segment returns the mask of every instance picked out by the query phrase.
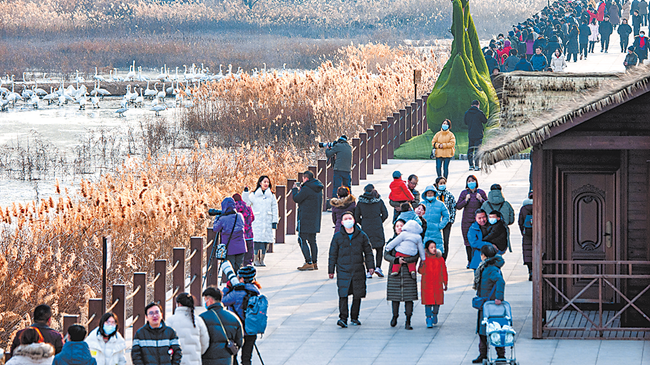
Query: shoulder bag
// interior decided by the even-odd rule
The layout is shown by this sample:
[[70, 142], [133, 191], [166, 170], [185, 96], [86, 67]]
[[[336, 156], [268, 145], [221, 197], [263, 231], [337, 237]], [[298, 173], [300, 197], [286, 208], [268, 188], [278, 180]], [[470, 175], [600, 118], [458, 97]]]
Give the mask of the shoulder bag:
[[239, 349], [237, 345], [233, 340], [229, 339], [226, 331], [219, 316], [216, 311], [212, 309], [216, 316], [222, 329], [227, 340], [227, 343], [226, 348], [230, 354], [234, 356], [238, 353]]
[[[489, 301], [493, 294], [495, 290], [496, 286], [496, 284], [495, 284], [492, 289], [490, 293], [487, 297], [483, 297], [475, 296], [472, 300], [472, 307], [476, 309], [477, 309], [481, 310], [485, 302]], [[479, 291], [480, 293], [480, 289], [479, 287]]]
[[227, 243], [225, 244], [222, 242], [218, 244], [216, 248], [215, 255], [216, 259], [221, 260], [225, 260], [227, 255], [227, 250], [230, 242], [232, 238], [237, 221], [238, 214], [236, 212], [235, 214], [235, 219], [234, 221], [232, 230]]

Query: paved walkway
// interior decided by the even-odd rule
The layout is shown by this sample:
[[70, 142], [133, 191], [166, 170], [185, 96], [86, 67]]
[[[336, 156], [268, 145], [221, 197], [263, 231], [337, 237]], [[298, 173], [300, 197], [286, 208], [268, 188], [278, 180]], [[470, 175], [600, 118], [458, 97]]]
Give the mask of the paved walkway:
[[[471, 306], [473, 272], [465, 268], [466, 260], [459, 222], [453, 225], [448, 262], [449, 286], [440, 314], [440, 322], [434, 329], [426, 329], [423, 306], [416, 301], [412, 332], [404, 329], [404, 315], [400, 316], [397, 328], [390, 328], [391, 308], [386, 299], [386, 279], [374, 277], [368, 281], [368, 296], [362, 303], [360, 319], [362, 326], [340, 329], [336, 324], [338, 317], [338, 299], [335, 280], [327, 280], [328, 250], [333, 231], [329, 213], [324, 213], [321, 233], [318, 237], [320, 271], [300, 272], [295, 269], [304, 261], [295, 236], [287, 236], [287, 244], [275, 245], [275, 253], [267, 255], [267, 267], [259, 269], [259, 280], [270, 301], [268, 333], [257, 342], [266, 364], [378, 364], [469, 364], [478, 354], [475, 330], [476, 312]], [[515, 327], [518, 333], [516, 349], [518, 358], [522, 364], [650, 364], [650, 341], [614, 341], [532, 340], [531, 282], [527, 281], [527, 269], [522, 263], [519, 229], [513, 226], [511, 235], [514, 252], [505, 254], [506, 263], [503, 272], [506, 282], [506, 297], [513, 309]], [[510, 201], [517, 213], [528, 190], [529, 161], [510, 161], [509, 166], [501, 164], [489, 174], [477, 173], [480, 187], [487, 190], [492, 183], [501, 183], [506, 199]], [[367, 182], [373, 183], [387, 203], [388, 188], [393, 170], [399, 170], [405, 175], [414, 173], [420, 176], [419, 191], [435, 179], [435, 162], [392, 160], [361, 186], [353, 188], [353, 195], [358, 196]], [[452, 161], [448, 188], [457, 196], [463, 188], [468, 171], [466, 161]], [[388, 221], [384, 227], [388, 237], [392, 229]], [[259, 359], [254, 356], [254, 363], [259, 365]]]

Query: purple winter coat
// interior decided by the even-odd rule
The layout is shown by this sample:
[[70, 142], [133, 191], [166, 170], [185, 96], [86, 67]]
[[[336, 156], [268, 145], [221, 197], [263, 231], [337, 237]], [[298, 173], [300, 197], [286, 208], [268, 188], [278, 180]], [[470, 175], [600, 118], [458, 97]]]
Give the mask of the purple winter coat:
[[[465, 246], [470, 246], [467, 236], [470, 227], [475, 221], [475, 211], [481, 208], [482, 204], [488, 199], [486, 194], [482, 189], [477, 189], [475, 193], [468, 189], [464, 189], [457, 200], [456, 209], [459, 210], [463, 209], [463, 214], [461, 224], [461, 228], [463, 235]], [[470, 198], [467, 202], [466, 199], [467, 194], [470, 194]], [[481, 202], [477, 197], [480, 194], [482, 198]]]
[[[245, 224], [243, 216], [239, 213], [235, 211], [235, 202], [232, 198], [228, 197], [222, 201], [221, 206], [223, 212], [221, 217], [214, 222], [213, 231], [217, 234], [221, 233], [221, 242], [228, 245], [227, 255], [234, 255], [246, 253], [247, 251], [244, 235], [244, 226]], [[233, 233], [230, 239], [231, 230]], [[235, 225], [233, 232], [233, 224]]]

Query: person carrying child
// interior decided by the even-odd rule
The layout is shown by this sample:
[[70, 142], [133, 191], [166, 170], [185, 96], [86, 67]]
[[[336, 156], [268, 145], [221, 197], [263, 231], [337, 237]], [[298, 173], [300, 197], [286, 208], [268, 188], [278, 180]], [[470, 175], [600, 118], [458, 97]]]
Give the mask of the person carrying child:
[[483, 241], [491, 243], [496, 246], [499, 251], [498, 253], [501, 255], [505, 252], [508, 247], [508, 232], [507, 228], [502, 219], [501, 212], [494, 210], [489, 213], [488, 218], [488, 224], [480, 228], [483, 232]]
[[390, 190], [389, 199], [389, 204], [394, 207], [394, 211], [393, 222], [395, 222], [401, 211], [401, 207], [402, 203], [410, 202], [414, 200], [414, 196], [408, 187], [406, 183], [401, 178], [402, 175], [400, 171], [394, 171], [392, 175], [393, 179], [389, 186]]
[[426, 260], [421, 262], [418, 271], [422, 276], [421, 285], [422, 300], [421, 301], [425, 308], [427, 329], [438, 323], [438, 316], [440, 305], [444, 304], [444, 293], [447, 289], [448, 281], [448, 275], [446, 265], [441, 251], [436, 248], [436, 243], [431, 240], [426, 242]]
[[[421, 260], [425, 261], [425, 252], [422, 240], [422, 227], [415, 220], [410, 220], [405, 223], [400, 234], [386, 245], [385, 250], [386, 251], [396, 250], [396, 257], [413, 257], [419, 255]], [[414, 280], [416, 278], [416, 262], [407, 263], [409, 272]], [[390, 275], [394, 276], [398, 275], [402, 264], [392, 264]]]

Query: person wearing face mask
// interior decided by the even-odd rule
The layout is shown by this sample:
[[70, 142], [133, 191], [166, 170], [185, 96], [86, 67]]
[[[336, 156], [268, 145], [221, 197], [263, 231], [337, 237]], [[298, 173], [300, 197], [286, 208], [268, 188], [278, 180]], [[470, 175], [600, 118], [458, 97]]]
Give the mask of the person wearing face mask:
[[457, 201], [456, 206], [457, 211], [463, 209], [463, 214], [461, 224], [461, 228], [466, 248], [467, 260], [468, 261], [467, 268], [468, 270], [470, 267], [470, 262], [472, 259], [472, 250], [467, 236], [470, 228], [475, 221], [475, 213], [487, 199], [486, 193], [482, 190], [478, 188], [478, 183], [477, 178], [473, 175], [469, 175], [466, 180], [466, 189], [462, 191]]
[[504, 254], [508, 246], [508, 233], [507, 228], [503, 222], [501, 218], [501, 212], [494, 210], [489, 213], [488, 218], [488, 224], [481, 227], [483, 235], [483, 241], [491, 243], [496, 246], [499, 251], [499, 254]]
[[[503, 195], [501, 186], [498, 184], [493, 184], [488, 195], [488, 200], [482, 204], [481, 208], [487, 212], [498, 211], [502, 222], [505, 226], [507, 234], [507, 247], [510, 248], [509, 231], [509, 226], [515, 222], [515, 213], [510, 203], [506, 201]], [[505, 249], [502, 250], [499, 246], [499, 250], [505, 251]], [[511, 248], [509, 252], [512, 252]]]
[[483, 234], [484, 230], [487, 229], [488, 221], [487, 213], [482, 209], [477, 209], [475, 216], [475, 221], [470, 228], [468, 234], [468, 238], [472, 251], [472, 258], [468, 268], [475, 270], [479, 265], [481, 261], [480, 255], [482, 247], [487, 245], [492, 246], [494, 245], [483, 240], [484, 235]]
[[449, 247], [449, 240], [450, 236], [451, 228], [455, 221], [456, 211], [456, 202], [455, 198], [452, 193], [447, 190], [446, 187], [447, 179], [443, 177], [438, 177], [435, 182], [434, 186], [437, 191], [437, 199], [443, 203], [447, 209], [449, 213], [449, 220], [446, 226], [442, 230], [443, 245], [442, 256], [445, 261], [448, 255]]
[[432, 140], [432, 146], [435, 151], [436, 163], [436, 171], [438, 177], [443, 176], [448, 179], [449, 171], [449, 166], [450, 160], [454, 157], [456, 141], [455, 135], [451, 131], [451, 121], [447, 119], [442, 122], [441, 129], [434, 136]]
[[[375, 252], [375, 274], [380, 277], [384, 277], [381, 266], [383, 250], [385, 243], [385, 237], [383, 223], [388, 217], [388, 212], [384, 202], [380, 195], [372, 184], [367, 184], [364, 189], [364, 193], [358, 199], [358, 203], [355, 209], [355, 221], [360, 225], [362, 230], [367, 233], [372, 247]], [[372, 278], [372, 275], [367, 274], [366, 278]]]
[[100, 326], [91, 331], [85, 341], [88, 345], [90, 352], [93, 357], [97, 361], [97, 365], [122, 365], [126, 364], [125, 352], [126, 346], [124, 339], [118, 330], [118, 318], [113, 312], [106, 312], [100, 319]]
[[446, 227], [449, 221], [449, 212], [446, 206], [441, 201], [436, 198], [438, 194], [436, 188], [432, 185], [428, 185], [423, 192], [423, 204], [425, 205], [426, 211], [424, 218], [427, 223], [427, 228], [423, 242], [434, 241], [436, 244], [436, 248], [442, 252], [444, 251], [444, 243], [441, 230]]
[[[351, 319], [351, 325], [361, 326], [359, 319], [361, 300], [366, 294], [366, 272], [373, 275], [375, 264], [369, 237], [357, 226], [352, 212], [347, 212], [342, 215], [341, 223], [342, 229], [334, 235], [330, 245], [328, 271], [329, 278], [333, 279], [336, 272], [339, 301], [339, 319], [336, 324], [342, 328], [347, 328], [348, 313]], [[352, 305], [349, 314], [348, 305], [348, 298], [351, 294], [353, 298]]]

